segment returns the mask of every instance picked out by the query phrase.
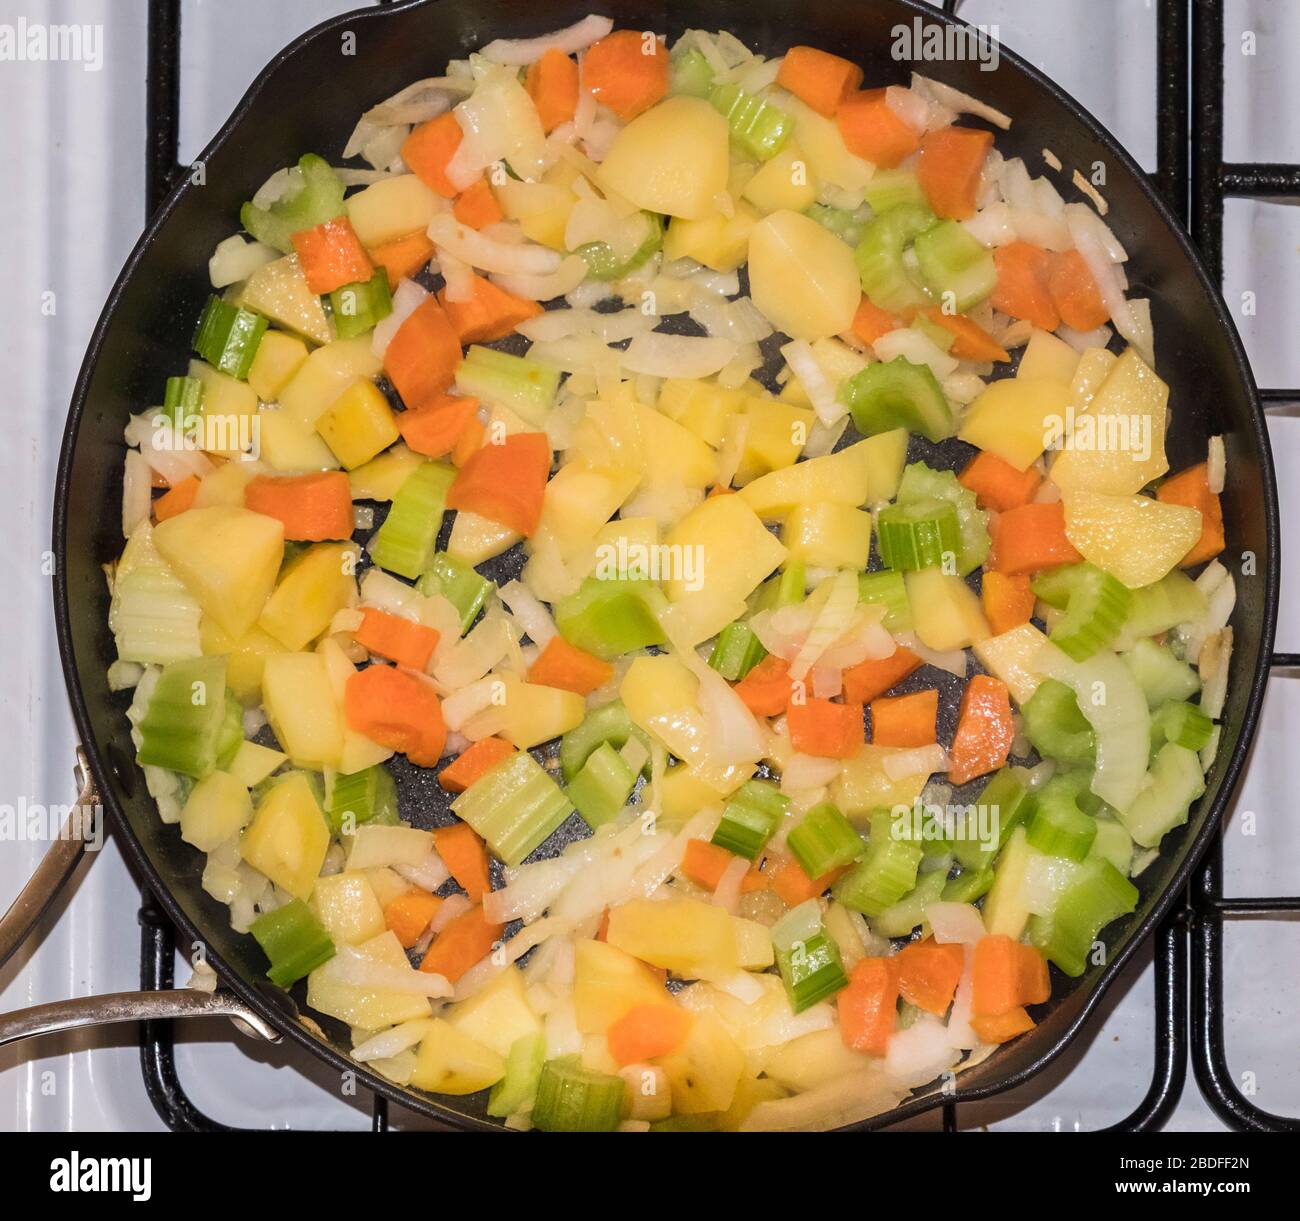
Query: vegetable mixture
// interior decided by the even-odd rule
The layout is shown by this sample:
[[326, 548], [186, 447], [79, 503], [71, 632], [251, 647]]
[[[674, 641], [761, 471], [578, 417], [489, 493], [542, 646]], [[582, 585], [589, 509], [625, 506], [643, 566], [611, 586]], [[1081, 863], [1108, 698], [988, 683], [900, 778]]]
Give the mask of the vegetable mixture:
[[[162, 818], [206, 856], [202, 885], [264, 949], [270, 979], [352, 1030], [354, 1059], [395, 1082], [446, 1096], [478, 1093], [507, 1126], [547, 1130], [824, 1129], [874, 1115], [1032, 1028], [1056, 975], [1078, 976], [1104, 960], [1106, 927], [1136, 909], [1136, 877], [1203, 791], [1225, 699], [1235, 587], [1222, 563], [1223, 442], [1188, 470], [1168, 472], [1169, 389], [1157, 374], [1148, 302], [1127, 296], [1124, 249], [1104, 221], [1105, 201], [1076, 173], [1077, 201], [994, 146], [1009, 117], [932, 79], [865, 85], [860, 67], [810, 46], [768, 60], [728, 35], [690, 31], [675, 43], [591, 17], [543, 39], [495, 42], [366, 112], [335, 167], [310, 151], [259, 189], [209, 261], [213, 293], [196, 324], [193, 359], [127, 427], [122, 556], [110, 570], [114, 689], [127, 690], [137, 755]], [[433, 771], [451, 812], [420, 801], [412, 769]], [[515, 548], [519, 577], [499, 584], [482, 567]]]

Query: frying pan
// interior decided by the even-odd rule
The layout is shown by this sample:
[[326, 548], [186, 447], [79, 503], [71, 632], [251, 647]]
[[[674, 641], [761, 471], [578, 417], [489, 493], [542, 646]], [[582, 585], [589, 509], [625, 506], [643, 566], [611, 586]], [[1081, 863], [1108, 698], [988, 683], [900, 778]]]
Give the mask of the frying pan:
[[[80, 372], [63, 440], [54, 505], [55, 609], [63, 668], [91, 783], [107, 810], [119, 842], [184, 936], [203, 943], [223, 989], [201, 1001], [165, 993], [115, 999], [110, 1019], [200, 1010], [232, 1014], [264, 1035], [283, 1035], [387, 1098], [460, 1128], [494, 1128], [479, 1099], [445, 1099], [393, 1085], [349, 1060], [347, 1031], [339, 1022], [304, 1013], [302, 984], [290, 995], [270, 986], [255, 942], [230, 930], [227, 910], [201, 890], [202, 856], [161, 823], [134, 762], [122, 695], [110, 693], [105, 673], [114, 656], [102, 565], [118, 555], [123, 425], [187, 359], [190, 329], [208, 293], [205, 254], [233, 229], [239, 206], [276, 169], [308, 149], [336, 157], [355, 117], [366, 107], [497, 36], [526, 37], [568, 24], [592, 10], [612, 16], [618, 26], [679, 34], [690, 25], [731, 30], [755, 50], [773, 55], [798, 42], [818, 46], [864, 65], [868, 83], [905, 82], [912, 65], [890, 56], [897, 26], [960, 24], [911, 0], [789, 5], [788, 0], [716, 0], [694, 5], [632, 0], [416, 0], [329, 20], [295, 42], [266, 67], [205, 153], [206, 184], [178, 186], [155, 214], [111, 292]], [[1152, 192], [1142, 171], [1090, 115], [1022, 59], [1003, 49], [996, 71], [970, 61], [917, 63], [917, 69], [989, 101], [1018, 120], [998, 146], [1034, 166], [1046, 146], [1068, 167], [1104, 164], [1110, 223], [1132, 256], [1127, 269], [1136, 294], [1151, 297], [1161, 375], [1170, 382], [1176, 415], [1168, 446], [1174, 469], [1203, 458], [1210, 434], [1226, 439], [1228, 480], [1224, 502], [1229, 557], [1252, 554], [1258, 576], [1241, 579], [1233, 623], [1236, 646], [1219, 756], [1188, 824], [1167, 836], [1158, 858], [1140, 877], [1138, 910], [1106, 930], [1107, 959], [1074, 981], [1054, 974], [1052, 1000], [1036, 1012], [1038, 1026], [943, 1087], [938, 1082], [860, 1128], [879, 1127], [946, 1102], [976, 1099], [1021, 1083], [1052, 1061], [1083, 1024], [1121, 968], [1169, 908], [1219, 824], [1248, 751], [1261, 702], [1276, 613], [1278, 525], [1274, 476], [1263, 419], [1241, 345], [1221, 299], [1173, 215]], [[29, 926], [76, 849], [55, 847], [36, 888], [25, 892], [0, 931], [0, 956]], [[445, 797], [426, 771], [396, 767], [403, 814], [425, 826], [449, 820]], [[76, 1021], [104, 1020], [102, 997], [15, 1016], [0, 1028], [1, 1039]], [[928, 461], [952, 468], [970, 451], [955, 441], [933, 449], [917, 442]], [[520, 558], [506, 554], [490, 573], [501, 580], [517, 571]], [[578, 832], [569, 826], [543, 849], [553, 852]], [[951, 726], [956, 692], [950, 688], [943, 699]]]

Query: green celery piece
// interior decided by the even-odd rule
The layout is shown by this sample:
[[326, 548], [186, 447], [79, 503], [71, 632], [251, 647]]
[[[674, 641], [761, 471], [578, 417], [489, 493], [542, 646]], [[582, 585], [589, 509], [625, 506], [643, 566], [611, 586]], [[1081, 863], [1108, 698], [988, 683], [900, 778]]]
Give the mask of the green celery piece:
[[621, 700], [615, 700], [589, 711], [579, 725], [562, 736], [559, 756], [562, 775], [567, 785], [577, 775], [588, 759], [602, 744], [607, 743], [616, 751], [621, 750], [630, 738], [638, 740], [649, 753], [651, 745], [648, 735], [633, 723]]
[[636, 775], [615, 749], [605, 741], [593, 751], [576, 775], [567, 785], [567, 796], [588, 825], [594, 830], [615, 818], [624, 807], [636, 784]]
[[474, 396], [487, 406], [502, 406], [512, 411], [530, 424], [540, 428], [544, 426], [559, 387], [560, 375], [559, 371], [532, 358], [517, 356], [479, 345], [472, 345], [455, 372], [455, 385], [462, 394]]
[[1210, 742], [1215, 723], [1197, 706], [1183, 701], [1170, 701], [1161, 706], [1152, 717], [1152, 749], [1157, 751], [1166, 741], [1175, 743], [1183, 748], [1198, 752]]
[[1201, 689], [1200, 679], [1188, 664], [1174, 656], [1168, 648], [1149, 639], [1140, 639], [1129, 650], [1121, 654], [1121, 659], [1145, 694], [1149, 708], [1154, 709], [1171, 700], [1187, 700]]
[[1086, 790], [1090, 775], [1086, 771], [1054, 775], [1032, 798], [1032, 811], [1027, 826], [1027, 838], [1031, 846], [1046, 854], [1078, 862], [1086, 859], [1096, 835], [1096, 821], [1080, 807], [1079, 796]]
[[379, 567], [411, 579], [419, 578], [429, 566], [445, 509], [447, 493], [456, 476], [456, 469], [445, 463], [425, 461], [402, 484], [394, 498], [388, 514], [368, 545], [372, 560]]
[[743, 679], [748, 672], [766, 656], [767, 652], [752, 629], [747, 624], [736, 622], [726, 626], [718, 636], [708, 664], [726, 679], [733, 682]]
[[809, 878], [820, 878], [834, 869], [851, 864], [864, 854], [866, 846], [852, 824], [832, 802], [823, 802], [814, 806], [787, 835], [787, 846]]
[[226, 660], [224, 656], [210, 656], [168, 664], [161, 669], [138, 728], [141, 740], [137, 755], [139, 763], [164, 768], [200, 780], [216, 769], [219, 755], [228, 744], [229, 726], [227, 717]]
[[657, 586], [645, 580], [622, 579], [604, 580], [588, 576], [574, 594], [559, 599], [552, 607], [558, 631], [571, 645], [611, 662], [622, 654], [664, 643], [666, 638], [657, 615], [666, 605], [666, 599]]
[[904, 264], [903, 253], [906, 247], [938, 222], [929, 207], [919, 203], [904, 203], [876, 215], [867, 225], [855, 251], [855, 258], [863, 291], [876, 306], [896, 315], [912, 307], [919, 308], [931, 303], [922, 287], [913, 280]]
[[350, 815], [350, 825], [354, 827], [373, 822], [384, 824], [395, 819], [398, 807], [395, 782], [384, 764], [378, 764], [349, 775], [337, 775], [333, 777], [323, 809], [333, 835], [338, 836], [342, 831], [345, 817]]
[[523, 1110], [532, 1104], [536, 1095], [545, 1061], [546, 1042], [544, 1032], [539, 1031], [520, 1037], [512, 1043], [506, 1058], [506, 1072], [504, 1077], [491, 1087], [486, 1114], [496, 1118], [506, 1118]]
[[884, 627], [891, 632], [906, 632], [912, 629], [913, 623], [911, 610], [902, 573], [891, 570], [884, 570], [859, 574], [859, 601], [865, 603], [882, 603], [888, 608], [882, 622]]
[[742, 785], [730, 799], [712, 839], [712, 843], [746, 859], [754, 860], [778, 828], [789, 809], [789, 799], [779, 793], [775, 785], [767, 781], [751, 780]]
[[894, 836], [893, 818], [888, 811], [882, 810], [871, 815], [871, 833], [865, 857], [836, 883], [832, 891], [839, 902], [870, 917], [877, 916], [908, 894], [915, 886], [920, 863], [925, 854], [925, 847]]
[[845, 382], [839, 393], [849, 408], [858, 431], [865, 437], [900, 427], [919, 433], [935, 443], [955, 434], [955, 421], [952, 409], [931, 369], [927, 366], [914, 364], [901, 355], [887, 362], [873, 362]]
[[1089, 852], [1090, 857], [1098, 857], [1110, 861], [1121, 874], [1128, 875], [1133, 853], [1134, 842], [1130, 834], [1120, 822], [1110, 817], [1103, 816], [1096, 819], [1097, 832]]
[[709, 95], [710, 104], [727, 119], [732, 143], [744, 153], [760, 161], [770, 160], [784, 146], [794, 128], [794, 122], [790, 115], [764, 100], [744, 90], [737, 84], [731, 82], [714, 86]]
[[1101, 929], [1118, 917], [1134, 911], [1139, 897], [1137, 889], [1107, 860], [1097, 857], [1086, 860], [1059, 897], [1050, 916], [1032, 916], [1028, 929], [1030, 940], [1042, 949], [1048, 959], [1069, 976], [1076, 977], [1084, 973]]
[[905, 467], [896, 498], [898, 505], [908, 504], [915, 499], [932, 498], [949, 502], [955, 510], [960, 538], [956, 553], [958, 575], [965, 576], [979, 568], [987, 559], [991, 544], [987, 526], [988, 514], [979, 509], [975, 493], [961, 484], [951, 470], [936, 470], [919, 461]]
[[428, 568], [417, 581], [417, 590], [426, 596], [439, 595], [450, 601], [460, 614], [461, 630], [462, 635], [469, 630], [479, 613], [493, 584], [489, 579], [482, 576], [471, 566], [455, 559], [443, 552], [436, 552]]
[[934, 299], [943, 307], [959, 313], [965, 312], [989, 296], [996, 286], [997, 275], [992, 252], [985, 247], [955, 220], [943, 220], [916, 237], [914, 248], [922, 278]]
[[802, 560], [789, 561], [780, 572], [760, 585], [753, 598], [752, 606], [755, 611], [778, 608], [803, 602], [806, 592], [806, 566]]
[[961, 540], [956, 509], [946, 501], [930, 498], [918, 498], [882, 507], [877, 514], [876, 524], [878, 545], [881, 558], [886, 567], [900, 571], [911, 571], [943, 565], [947, 556], [956, 557]]
[[393, 311], [387, 271], [381, 268], [369, 280], [350, 283], [328, 293], [337, 336], [341, 339], [351, 338], [373, 329], [376, 324]]
[[701, 51], [694, 46], [671, 56], [670, 65], [670, 93], [674, 95], [684, 95], [707, 99], [713, 87], [714, 71]]
[[531, 1118], [534, 1129], [553, 1132], [613, 1132], [620, 1123], [625, 1086], [622, 1078], [583, 1068], [577, 1055], [545, 1061], [540, 1073]]
[[954, 878], [947, 881], [943, 887], [940, 897], [943, 902], [975, 903], [985, 895], [991, 887], [994, 879], [994, 874], [991, 866], [974, 870], [963, 870]]
[[1025, 735], [1040, 755], [1068, 766], [1091, 767], [1095, 765], [1095, 736], [1091, 726], [1080, 710], [1073, 690], [1056, 679], [1047, 679], [1040, 683], [1033, 695], [1021, 708]]
[[900, 168], [892, 169], [877, 168], [865, 188], [865, 199], [872, 212], [880, 214], [903, 205], [921, 206], [928, 210], [927, 200], [916, 176], [912, 171]]
[[216, 369], [238, 379], [246, 378], [268, 324], [266, 316], [224, 301], [213, 294], [208, 299], [195, 331], [192, 346], [201, 357]]
[[289, 171], [289, 183], [283, 195], [267, 208], [261, 208], [247, 201], [240, 210], [240, 223], [254, 238], [287, 254], [295, 253], [291, 238], [293, 233], [308, 229], [344, 214], [344, 185], [325, 160], [318, 155], [309, 153], [301, 157], [296, 167]]
[[451, 808], [462, 820], [470, 824], [507, 866], [516, 866], [556, 830], [575, 808], [547, 772], [526, 751], [518, 751], [499, 762], [454, 801]]
[[1052, 627], [1048, 637], [1075, 661], [1082, 661], [1113, 644], [1123, 627], [1133, 601], [1132, 592], [1112, 576], [1090, 563], [1084, 562], [1060, 567], [1040, 574], [1030, 583], [1036, 598], [1066, 612]]
[[1187, 821], [1191, 804], [1205, 792], [1204, 776], [1197, 753], [1174, 742], [1167, 742], [1160, 748], [1150, 769], [1144, 786], [1127, 810], [1116, 811], [1116, 816], [1138, 844], [1144, 847], [1156, 847], [1167, 832]]
[[940, 869], [920, 874], [915, 887], [905, 896], [871, 919], [871, 927], [880, 936], [892, 938], [909, 936], [913, 930], [924, 922], [926, 908], [941, 899], [947, 880], [947, 869]]
[[[954, 826], [949, 843], [956, 858], [965, 871], [978, 871], [990, 866], [1016, 826], [1026, 818], [1032, 805], [1028, 790], [1011, 769], [1004, 767], [991, 778], [970, 809], [963, 813]], [[980, 821], [979, 806], [984, 807], [983, 826]]]
[[226, 769], [245, 740], [243, 726], [243, 707], [230, 691], [225, 691], [225, 707], [216, 747], [216, 769]]
[[203, 384], [199, 379], [187, 376], [168, 377], [165, 386], [163, 413], [172, 423], [174, 428], [183, 432], [202, 416]]
[[841, 208], [819, 203], [814, 203], [804, 210], [804, 215], [814, 220], [851, 246], [856, 248], [866, 229], [867, 219], [854, 212]]
[[794, 1012], [798, 1013], [841, 990], [848, 984], [837, 943], [822, 931], [818, 931], [813, 937], [795, 943], [791, 948], [776, 950], [776, 962]]
[[602, 241], [586, 243], [577, 247], [574, 252], [588, 263], [588, 279], [604, 282], [619, 279], [637, 269], [662, 248], [664, 236], [663, 218], [659, 214], [642, 211], [647, 225], [646, 236], [641, 245], [629, 256], [622, 258], [618, 257], [609, 243]]
[[317, 918], [303, 901], [297, 898], [272, 911], [264, 913], [254, 920], [249, 930], [271, 963], [266, 976], [281, 989], [288, 987], [334, 956], [337, 947]]
[[1114, 647], [1121, 650], [1129, 649], [1140, 639], [1158, 635], [1183, 623], [1197, 620], [1206, 613], [1206, 597], [1185, 573], [1175, 568], [1158, 582], [1131, 591], [1132, 599], [1126, 623]]

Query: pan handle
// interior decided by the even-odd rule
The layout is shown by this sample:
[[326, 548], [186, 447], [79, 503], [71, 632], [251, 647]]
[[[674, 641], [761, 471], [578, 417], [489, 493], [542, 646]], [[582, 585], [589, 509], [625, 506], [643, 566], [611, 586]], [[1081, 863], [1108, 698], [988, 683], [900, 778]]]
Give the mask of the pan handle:
[[0, 1046], [31, 1037], [89, 1026], [188, 1017], [229, 1017], [243, 1033], [274, 1043], [280, 1040], [280, 1034], [259, 1015], [232, 993], [220, 990], [210, 993], [187, 989], [125, 992], [54, 1002], [0, 1015]]

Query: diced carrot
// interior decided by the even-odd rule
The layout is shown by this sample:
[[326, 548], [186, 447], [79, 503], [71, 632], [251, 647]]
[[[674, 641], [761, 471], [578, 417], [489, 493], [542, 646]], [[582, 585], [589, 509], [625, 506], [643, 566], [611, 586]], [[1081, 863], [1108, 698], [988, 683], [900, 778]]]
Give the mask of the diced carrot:
[[350, 486], [346, 473], [337, 470], [284, 476], [257, 475], [245, 486], [244, 497], [245, 508], [278, 520], [283, 524], [285, 540], [297, 541], [323, 541], [349, 539], [354, 529]]
[[1054, 331], [1060, 323], [1060, 316], [1052, 299], [1049, 286], [1050, 257], [1045, 250], [1028, 242], [1017, 240], [994, 250], [994, 260], [997, 279], [990, 301], [994, 308], [1015, 318], [1025, 320], [1044, 330]]
[[859, 751], [865, 740], [862, 705], [858, 703], [836, 703], [830, 700], [808, 696], [800, 701], [790, 700], [787, 711], [787, 725], [791, 742], [796, 751], [813, 756], [838, 759], [850, 758]]
[[465, 891], [472, 903], [480, 903], [484, 895], [491, 890], [488, 855], [484, 841], [467, 822], [458, 822], [434, 828], [433, 833], [435, 850], [454, 879]]
[[1032, 466], [1022, 472], [991, 451], [980, 451], [957, 477], [962, 485], [975, 493], [980, 507], [1005, 512], [1030, 502], [1041, 483], [1041, 474]]
[[527, 671], [528, 681], [539, 685], [566, 690], [585, 696], [610, 681], [615, 670], [611, 664], [569, 644], [562, 636], [556, 635], [551, 639]]
[[431, 685], [407, 672], [385, 665], [373, 664], [348, 677], [345, 690], [344, 707], [348, 727], [381, 745], [406, 754], [411, 763], [427, 767], [436, 766], [445, 746], [447, 732], [438, 698]]
[[475, 229], [481, 229], [501, 221], [505, 216], [486, 178], [481, 178], [460, 194], [453, 207], [453, 216], [461, 223]]
[[972, 980], [972, 1013], [980, 1017], [998, 1017], [1019, 1006], [1044, 1003], [1050, 995], [1050, 982], [1045, 959], [1037, 949], [1023, 944], [1004, 934], [983, 936], [975, 945]]
[[387, 274], [390, 290], [395, 289], [401, 280], [412, 276], [428, 263], [434, 251], [434, 245], [423, 229], [369, 249], [369, 255], [374, 266], [383, 267]]
[[436, 936], [420, 965], [420, 970], [441, 975], [453, 984], [460, 979], [466, 972], [489, 954], [504, 932], [504, 925], [488, 922], [481, 905], [476, 905], [449, 922]]
[[568, 55], [553, 46], [531, 65], [526, 75], [525, 86], [535, 106], [544, 132], [548, 134], [562, 124], [574, 118], [578, 101], [579, 77], [577, 64]]
[[436, 299], [430, 295], [409, 315], [394, 334], [384, 354], [384, 370], [407, 408], [417, 408], [441, 397], [451, 384], [462, 358], [461, 345], [454, 328]]
[[885, 1055], [889, 1040], [896, 1029], [899, 988], [897, 968], [892, 958], [868, 957], [860, 960], [851, 971], [848, 985], [837, 994], [836, 1001], [842, 1040], [852, 1050], [879, 1056]]
[[864, 660], [843, 672], [843, 693], [845, 701], [857, 704], [867, 704], [900, 682], [922, 664], [922, 658], [910, 649], [900, 645], [886, 658]]
[[434, 401], [396, 414], [397, 429], [410, 449], [427, 457], [438, 458], [450, 453], [470, 420], [478, 410], [478, 400], [470, 396], [445, 395]]
[[[153, 503], [153, 509], [156, 521], [160, 522], [166, 520], [190, 509], [193, 505], [199, 489], [200, 481], [197, 475], [190, 475], [173, 486]], [[351, 515], [349, 510], [349, 525], [351, 520]]]
[[1008, 688], [1001, 680], [978, 673], [969, 680], [960, 705], [958, 722], [949, 756], [950, 765], [948, 775], [949, 782], [958, 785], [996, 770], [1006, 762], [1015, 733]]
[[541, 514], [542, 502], [552, 457], [550, 442], [545, 433], [515, 433], [507, 436], [499, 443], [486, 444], [474, 453], [459, 471], [447, 494], [447, 507], [478, 513], [527, 537], [535, 531]]
[[936, 215], [946, 219], [967, 219], [974, 216], [982, 169], [993, 140], [992, 132], [971, 128], [949, 126], [929, 132], [922, 137], [916, 171], [918, 181]]
[[515, 752], [514, 746], [503, 738], [489, 737], [475, 742], [440, 771], [438, 778], [440, 786], [447, 791], [459, 793], [465, 791], [499, 762]]
[[338, 217], [290, 235], [310, 292], [320, 295], [329, 293], [348, 284], [369, 280], [374, 275], [374, 267], [347, 217]]
[[835, 114], [835, 119], [844, 142], [850, 152], [871, 162], [881, 168], [894, 168], [922, 145], [920, 133], [887, 104], [885, 88], [853, 92], [842, 99]]
[[663, 1003], [649, 1003], [637, 1005], [612, 1023], [607, 1029], [606, 1040], [610, 1054], [617, 1064], [624, 1065], [644, 1062], [672, 1052], [685, 1041], [691, 1022], [691, 1016], [684, 1008], [666, 998]]
[[668, 55], [653, 33], [622, 29], [613, 32], [590, 46], [583, 57], [583, 84], [599, 101], [613, 111], [621, 121], [627, 122], [656, 104], [667, 92], [669, 80]]
[[1185, 567], [1199, 564], [1219, 554], [1226, 546], [1220, 496], [1210, 491], [1208, 476], [1208, 464], [1203, 462], [1166, 479], [1157, 490], [1157, 499], [1162, 502], [1196, 508], [1202, 515], [1202, 535], [1179, 563]]
[[451, 452], [451, 461], [458, 469], [464, 466], [483, 443], [486, 430], [476, 416], [471, 416], [467, 421]]
[[778, 858], [769, 858], [768, 885], [788, 907], [792, 908], [809, 899], [823, 894], [848, 867], [843, 867], [832, 870], [818, 878], [810, 878], [793, 856], [782, 856]]
[[903, 325], [902, 321], [890, 313], [875, 305], [864, 295], [861, 299], [852, 323], [851, 330], [856, 337], [868, 345], [872, 344], [883, 335], [899, 328]]
[[1059, 502], [1049, 503], [1030, 503], [1000, 514], [992, 531], [993, 545], [988, 568], [1010, 575], [1028, 574], [1063, 564], [1079, 562], [1083, 559], [1066, 537], [1063, 505]]
[[464, 137], [458, 120], [452, 111], [448, 111], [414, 128], [402, 145], [401, 154], [406, 166], [431, 189], [448, 199], [455, 198], [459, 189], [447, 178], [446, 169]]
[[999, 635], [1031, 620], [1036, 600], [1028, 575], [1010, 575], [989, 569], [983, 572], [981, 598], [984, 612], [993, 633]]
[[[708, 890], [715, 890], [727, 868], [738, 858], [727, 850], [706, 840], [694, 838], [688, 840], [680, 869], [681, 873], [694, 883]], [[764, 889], [768, 880], [756, 867], [750, 866], [741, 885], [742, 892]]]
[[789, 663], [774, 654], [769, 654], [750, 670], [748, 674], [732, 688], [753, 714], [760, 716], [776, 716], [784, 712], [790, 700], [792, 685], [789, 675]]
[[995, 1016], [976, 1016], [971, 1018], [971, 1026], [982, 1042], [990, 1044], [1001, 1044], [1034, 1028], [1035, 1023], [1023, 1007], [1016, 1007], [1001, 1015]]
[[863, 69], [847, 60], [814, 47], [796, 46], [790, 48], [783, 57], [776, 82], [826, 118], [835, 117], [837, 110], [848, 95], [859, 87], [863, 78]]
[[542, 307], [537, 303], [517, 296], [482, 277], [475, 275], [471, 277], [473, 296], [466, 300], [448, 300], [445, 288], [439, 295], [439, 301], [462, 344], [486, 342], [504, 338], [513, 333], [519, 324], [542, 313]]
[[936, 723], [938, 704], [938, 691], [933, 688], [905, 695], [878, 698], [870, 702], [872, 721], [872, 741], [874, 745], [911, 748], [930, 745], [936, 743]]
[[394, 933], [402, 947], [408, 949], [414, 946], [427, 929], [443, 903], [443, 899], [418, 888], [414, 888], [392, 899], [383, 910], [386, 927]]
[[356, 639], [367, 651], [404, 666], [419, 670], [425, 669], [439, 640], [439, 633], [434, 629], [410, 619], [372, 607], [362, 609], [362, 623], [354, 634]]
[[1053, 253], [1050, 260], [1048, 282], [1051, 299], [1063, 323], [1077, 331], [1088, 332], [1101, 326], [1109, 320], [1110, 312], [1104, 303], [1097, 283], [1085, 260], [1076, 248], [1063, 252]]
[[964, 314], [948, 314], [941, 306], [935, 305], [921, 311], [929, 320], [951, 333], [954, 337], [950, 352], [956, 358], [976, 361], [1007, 362], [1011, 359], [1009, 353], [984, 329]]
[[931, 936], [922, 941], [909, 943], [892, 960], [897, 967], [899, 992], [904, 1000], [942, 1018], [951, 1004], [964, 969], [965, 955], [963, 947], [958, 944], [938, 944]]

